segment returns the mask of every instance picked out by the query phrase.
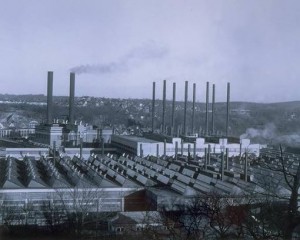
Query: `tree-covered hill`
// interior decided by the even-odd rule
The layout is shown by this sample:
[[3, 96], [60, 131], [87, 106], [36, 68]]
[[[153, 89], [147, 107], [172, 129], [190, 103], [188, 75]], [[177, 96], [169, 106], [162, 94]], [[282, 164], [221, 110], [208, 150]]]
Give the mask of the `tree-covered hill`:
[[[230, 102], [230, 134], [237, 137], [241, 136], [250, 138], [258, 142], [273, 143], [289, 143], [293, 145], [300, 145], [300, 101], [293, 102], [273, 103]], [[150, 99], [113, 99], [84, 96], [75, 98], [75, 119], [82, 122], [100, 126], [108, 125], [116, 128], [121, 127], [151, 127], [152, 104]], [[46, 117], [46, 104], [47, 98], [43, 95], [0, 95], [0, 123], [4, 126], [8, 126], [9, 122], [13, 121], [15, 126], [26, 126], [33, 120], [40, 122], [44, 121]], [[54, 96], [53, 101], [54, 118], [67, 119], [68, 113], [68, 97], [64, 96]], [[217, 133], [221, 134], [225, 132], [226, 113], [226, 103], [219, 102], [215, 106], [215, 128]], [[205, 125], [205, 103], [196, 103], [194, 131], [200, 133], [204, 131]], [[175, 125], [180, 126], [183, 122], [184, 102], [176, 102]], [[156, 103], [155, 122], [157, 128], [160, 127], [162, 119], [162, 101], [157, 99]], [[171, 117], [172, 101], [167, 101], [166, 108], [166, 125], [170, 127]], [[192, 116], [192, 103], [188, 102], [188, 130], [191, 132]], [[209, 125], [211, 130], [211, 106], [210, 104], [209, 121]]]

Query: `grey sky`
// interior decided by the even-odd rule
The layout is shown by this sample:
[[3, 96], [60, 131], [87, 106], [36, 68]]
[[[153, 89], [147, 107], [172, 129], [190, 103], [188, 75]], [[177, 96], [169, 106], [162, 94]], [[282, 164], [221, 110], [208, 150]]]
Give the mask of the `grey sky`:
[[296, 0], [225, 0], [180, 0], [32, 0], [0, 0], [0, 93], [15, 93], [19, 94], [46, 93], [46, 81], [47, 71], [54, 71], [54, 95], [68, 95], [69, 81], [69, 73], [71, 69], [78, 72], [76, 79], [76, 96], [83, 95], [128, 98], [151, 98], [152, 81], [156, 81], [158, 86], [157, 95], [161, 99], [162, 83], [166, 78], [169, 89], [167, 96], [171, 99], [171, 86], [174, 81], [178, 83], [177, 97], [183, 99], [184, 80], [190, 81], [190, 93], [192, 88], [192, 83], [197, 83], [197, 101], [204, 101], [205, 85], [206, 81], [217, 84], [217, 101], [225, 101], [226, 83], [231, 82], [232, 100], [266, 102], [300, 100], [299, 93], [300, 81], [300, 1]]

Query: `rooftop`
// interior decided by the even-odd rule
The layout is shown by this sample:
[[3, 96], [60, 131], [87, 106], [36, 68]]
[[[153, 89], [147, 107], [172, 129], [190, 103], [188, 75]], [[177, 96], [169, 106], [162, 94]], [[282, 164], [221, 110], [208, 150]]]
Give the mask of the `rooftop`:
[[123, 139], [136, 142], [149, 143], [157, 143], [159, 142], [151, 139], [150, 139], [142, 137], [127, 135], [113, 135], [119, 137], [119, 138], [123, 138]]

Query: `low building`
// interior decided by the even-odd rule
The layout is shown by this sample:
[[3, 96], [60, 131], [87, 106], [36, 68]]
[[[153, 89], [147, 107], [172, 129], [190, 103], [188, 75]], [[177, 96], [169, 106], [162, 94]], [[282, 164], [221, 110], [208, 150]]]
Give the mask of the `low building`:
[[35, 134], [35, 128], [28, 127], [30, 128], [4, 128], [0, 129], [0, 138], [17, 138], [15, 137], [29, 138], [30, 136]]
[[[75, 124], [70, 124], [66, 121], [55, 120], [57, 121], [52, 124], [40, 124], [36, 126], [35, 131], [35, 135], [34, 142], [44, 144], [52, 147], [55, 141], [56, 148], [62, 147], [75, 147], [79, 146], [81, 141], [87, 144], [100, 143], [102, 140], [105, 143], [110, 143], [111, 140], [112, 130], [107, 128], [101, 129], [96, 126], [85, 124], [75, 122]], [[3, 134], [11, 134], [5, 130], [4, 130], [2, 130]], [[32, 132], [24, 132], [28, 134]], [[21, 134], [25, 131], [19, 133]]]
[[[157, 150], [157, 148], [159, 152], [163, 150], [163, 143], [154, 140], [141, 137], [134, 136], [128, 135], [112, 135], [111, 140], [112, 145], [116, 147], [121, 151], [119, 152], [124, 152], [139, 156], [142, 155], [156, 155]], [[140, 152], [143, 151], [143, 153]]]
[[36, 126], [35, 135], [35, 141], [39, 143], [45, 144], [53, 147], [54, 143], [55, 143], [57, 147], [60, 147], [62, 144], [63, 137], [62, 139], [63, 132], [63, 128], [61, 125], [57, 124], [41, 124]]
[[[264, 168], [258, 162], [260, 158], [248, 158], [231, 157], [225, 160], [222, 154], [211, 154], [209, 161], [204, 157], [190, 161], [186, 155], [179, 158], [165, 156], [159, 157], [153, 156], [141, 157], [137, 156], [133, 157], [124, 155], [118, 156], [112, 154], [102, 155], [91, 154], [88, 158], [84, 159], [76, 156], [70, 157], [64, 153], [47, 155], [46, 153], [36, 157], [26, 155], [21, 159], [10, 157], [0, 159], [0, 204], [2, 211], [0, 215], [0, 225], [10, 221], [10, 224], [36, 224], [41, 225], [46, 224], [44, 216], [51, 210], [60, 211], [63, 206], [68, 206], [68, 211], [80, 211], [77, 202], [85, 205], [85, 211], [93, 213], [112, 211], [110, 212], [154, 211], [162, 209], [169, 210], [176, 210], [176, 206], [183, 206], [189, 203], [193, 198], [213, 192], [222, 196], [243, 200], [248, 194], [252, 199], [256, 196], [260, 197], [260, 193], [275, 192], [284, 197], [289, 196], [287, 183], [278, 181], [284, 177], [279, 171]], [[262, 151], [265, 161], [275, 166], [280, 166], [278, 151], [272, 152]], [[285, 161], [292, 161], [296, 165], [291, 166], [291, 171], [296, 172], [298, 155], [285, 153], [284, 157]], [[137, 221], [132, 223], [137, 227], [139, 223]], [[115, 225], [114, 232], [120, 226]]]
[[137, 211], [135, 212], [119, 212], [113, 217], [108, 221], [108, 228], [111, 233], [118, 234], [138, 235], [142, 234], [145, 238], [148, 231], [151, 237], [153, 233], [160, 234], [167, 234], [167, 228], [165, 225], [166, 222], [158, 211], [151, 211], [143, 212]]
[[112, 145], [118, 148], [123, 152], [139, 156], [148, 156], [146, 155], [155, 156], [174, 156], [178, 154], [189, 156], [195, 158], [196, 156], [200, 157], [204, 156], [206, 150], [216, 154], [225, 153], [227, 148], [229, 152], [229, 156], [236, 156], [241, 155], [246, 152], [251, 153], [258, 157], [260, 149], [260, 144], [251, 144], [249, 139], [240, 139], [239, 142], [229, 142], [227, 138], [218, 138], [217, 141], [210, 141], [205, 138], [182, 138], [166, 136], [145, 137], [140, 137], [128, 135], [112, 135], [111, 141]]

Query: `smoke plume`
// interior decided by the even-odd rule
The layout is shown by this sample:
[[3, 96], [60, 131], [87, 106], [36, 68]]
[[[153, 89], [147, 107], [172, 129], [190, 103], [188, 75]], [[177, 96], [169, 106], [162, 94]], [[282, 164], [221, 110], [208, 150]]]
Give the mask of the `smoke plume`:
[[240, 136], [241, 139], [246, 138], [259, 138], [268, 139], [272, 139], [277, 135], [276, 132], [276, 128], [275, 124], [271, 123], [269, 123], [265, 125], [264, 129], [262, 129], [248, 128], [245, 133]]
[[277, 143], [284, 144], [290, 146], [295, 146], [299, 147], [300, 141], [300, 134], [298, 133], [293, 133], [295, 134], [286, 135], [282, 135], [277, 137]]
[[263, 129], [248, 128], [245, 133], [240, 136], [241, 139], [246, 138], [258, 140], [261, 142], [267, 143], [276, 144], [276, 145], [281, 144], [289, 146], [299, 146], [300, 142], [300, 133], [296, 132], [291, 134], [280, 134], [277, 129], [276, 125], [273, 123], [267, 123]]
[[151, 60], [160, 59], [167, 55], [168, 51], [165, 47], [159, 46], [153, 43], [150, 43], [138, 48], [132, 50], [128, 53], [119, 59], [117, 61], [103, 64], [88, 64], [76, 66], [70, 69], [70, 71], [79, 74], [107, 74], [119, 72], [127, 71], [131, 68], [139, 66], [147, 61]]

